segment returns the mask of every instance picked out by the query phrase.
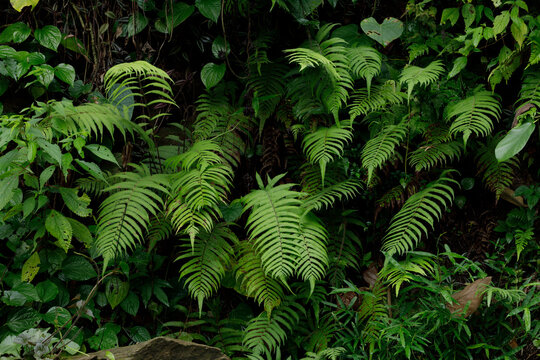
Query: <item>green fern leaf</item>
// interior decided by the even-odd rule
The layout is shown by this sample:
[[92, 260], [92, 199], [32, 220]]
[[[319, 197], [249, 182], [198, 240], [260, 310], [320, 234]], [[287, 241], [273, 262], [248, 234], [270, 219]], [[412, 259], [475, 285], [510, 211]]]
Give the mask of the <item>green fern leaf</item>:
[[340, 158], [343, 152], [344, 145], [348, 142], [352, 141], [352, 134], [351, 130], [334, 126], [320, 128], [313, 133], [309, 134], [304, 138], [303, 147], [305, 153], [309, 161], [313, 164], [318, 163], [320, 167], [322, 180], [324, 185], [325, 172], [327, 163], [333, 161], [336, 156]]
[[436, 220], [440, 219], [445, 208], [451, 205], [454, 197], [454, 191], [450, 185], [460, 185], [456, 181], [445, 176], [451, 171], [444, 171], [439, 179], [428, 184], [425, 188], [413, 195], [407, 200], [402, 208], [392, 219], [386, 234], [383, 238], [382, 251], [387, 252], [389, 257], [395, 254], [402, 254], [411, 250], [420, 240], [422, 236], [428, 236], [428, 228], [433, 228]]
[[442, 166], [449, 162], [459, 158], [461, 155], [463, 147], [461, 143], [456, 141], [443, 142], [435, 141], [429, 141], [431, 142], [426, 142], [420, 145], [418, 149], [411, 153], [409, 163], [418, 172], [422, 170], [428, 170], [436, 166]]
[[357, 90], [351, 95], [352, 102], [350, 106], [349, 114], [352, 122], [356, 117], [386, 108], [387, 106], [401, 104], [406, 95], [397, 90], [395, 84], [391, 81], [390, 81], [382, 85], [374, 86], [370, 94], [367, 88]]
[[266, 275], [262, 266], [262, 262], [253, 245], [248, 242], [242, 242], [239, 247], [241, 256], [238, 262], [236, 273], [237, 279], [241, 279], [241, 286], [245, 291], [248, 297], [253, 296], [258, 303], [263, 305], [266, 312], [270, 314], [274, 308], [280, 305], [284, 296], [283, 288], [278, 281]]
[[303, 207], [307, 210], [315, 210], [328, 209], [332, 207], [336, 200], [350, 200], [357, 196], [362, 188], [362, 184], [360, 181], [353, 179], [349, 179], [344, 181], [333, 184], [311, 194], [305, 199]]
[[328, 238], [328, 234], [322, 223], [316, 216], [309, 212], [301, 217], [300, 222], [301, 247], [298, 259], [296, 273], [305, 281], [309, 281], [312, 293], [317, 280], [321, 280], [324, 276], [328, 265], [328, 259], [326, 245]]
[[249, 348], [254, 354], [259, 355], [263, 354], [270, 356], [283, 344], [287, 338], [287, 334], [292, 332], [294, 327], [300, 321], [300, 314], [304, 314], [304, 310], [302, 306], [293, 302], [289, 302], [283, 304], [272, 312], [271, 316], [265, 311], [249, 322], [246, 328], [243, 343], [243, 345]]
[[199, 232], [193, 246], [189, 242], [182, 245], [182, 254], [175, 259], [184, 261], [180, 271], [180, 277], [185, 278], [188, 290], [192, 297], [197, 299], [200, 313], [202, 310], [203, 301], [211, 296], [220, 286], [221, 282], [226, 270], [230, 267], [231, 261], [234, 255], [234, 251], [231, 245], [239, 241], [235, 234], [229, 229], [225, 223], [220, 223], [213, 227], [212, 232]]
[[497, 201], [507, 187], [512, 184], [514, 177], [514, 169], [519, 168], [519, 162], [516, 156], [504, 161], [499, 162], [495, 155], [495, 148], [502, 136], [498, 135], [491, 139], [487, 144], [488, 145], [480, 148], [476, 159], [478, 164], [478, 174], [483, 173], [483, 181], [488, 189], [495, 193]]
[[522, 87], [520, 91], [519, 98], [517, 102], [520, 106], [527, 103], [531, 103], [535, 105], [540, 110], [540, 71], [536, 70], [529, 69], [524, 72], [522, 80]]
[[395, 288], [397, 297], [399, 293], [399, 290], [403, 284], [409, 282], [419, 276], [425, 276], [429, 273], [432, 273], [435, 267], [434, 255], [429, 253], [423, 252], [410, 251], [408, 252], [405, 260], [399, 261], [395, 260], [391, 255], [386, 257], [384, 266], [379, 273], [380, 278], [384, 279], [391, 286]]
[[100, 205], [95, 246], [98, 252], [104, 259], [104, 269], [110, 260], [132, 248], [143, 240], [150, 221], [150, 216], [157, 214], [164, 206], [162, 195], [168, 194], [167, 181], [163, 175], [148, 175], [147, 169], [139, 168], [137, 173], [121, 173], [113, 176], [121, 180], [103, 191], [111, 193]]
[[265, 188], [259, 175], [257, 173], [257, 179], [259, 186], [259, 190], [253, 190], [242, 198], [244, 205], [244, 212], [251, 210], [246, 225], [250, 239], [254, 244], [257, 251], [260, 255], [265, 273], [277, 279], [284, 281], [294, 273], [294, 268], [297, 261], [300, 242], [299, 236], [301, 204], [300, 197], [305, 194], [290, 190], [296, 184], [289, 184], [275, 185], [285, 174], [280, 175], [272, 179], [268, 178], [268, 183]]
[[473, 134], [477, 136], [486, 136], [490, 134], [493, 128], [493, 119], [498, 120], [501, 112], [500, 104], [494, 95], [488, 91], [482, 90], [477, 90], [473, 95], [455, 104], [449, 106], [446, 117], [449, 120], [454, 118], [449, 130], [450, 135], [454, 136], [459, 133], [463, 134], [463, 139], [465, 146], [469, 137]]
[[412, 92], [413, 88], [418, 84], [425, 86], [435, 82], [444, 70], [441, 60], [437, 60], [432, 62], [427, 66], [423, 68], [416, 66], [408, 66], [403, 69], [400, 78], [400, 84], [407, 84], [408, 89], [407, 92], [407, 97], [409, 102]]
[[369, 98], [370, 94], [371, 82], [373, 78], [379, 74], [381, 66], [381, 54], [376, 50], [368, 46], [358, 46], [347, 49], [347, 54], [351, 71], [356, 78], [362, 78], [366, 80], [366, 85], [368, 96]]
[[521, 253], [526, 247], [529, 242], [530, 241], [534, 239], [534, 231], [532, 227], [525, 230], [517, 229], [515, 232], [514, 237], [516, 246], [517, 256], [518, 261]]
[[368, 141], [364, 147], [361, 154], [362, 166], [363, 168], [367, 169], [368, 173], [367, 183], [369, 184], [373, 175], [374, 170], [383, 166], [386, 161], [394, 154], [395, 147], [400, 144], [406, 135], [407, 131], [407, 126], [399, 124], [401, 125], [387, 125], [373, 138]]

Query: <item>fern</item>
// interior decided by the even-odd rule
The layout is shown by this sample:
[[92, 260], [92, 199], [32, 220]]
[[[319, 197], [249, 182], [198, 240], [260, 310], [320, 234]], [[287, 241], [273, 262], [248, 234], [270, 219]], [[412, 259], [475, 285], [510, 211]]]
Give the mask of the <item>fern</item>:
[[351, 97], [352, 101], [349, 112], [350, 117], [352, 122], [358, 116], [369, 114], [368, 113], [383, 109], [390, 105], [400, 104], [403, 102], [405, 95], [396, 89], [394, 82], [389, 81], [382, 85], [374, 86], [370, 93], [367, 88], [354, 91]]
[[336, 347], [332, 348], [328, 348], [320, 351], [316, 353], [310, 352], [306, 353], [306, 357], [305, 357], [300, 360], [336, 360], [342, 356], [343, 355], [345, 355], [345, 351], [347, 351], [342, 347]]
[[182, 245], [183, 250], [181, 254], [176, 260], [181, 260], [185, 261], [180, 270], [180, 277], [184, 277], [187, 284], [188, 290], [192, 297], [197, 299], [200, 313], [202, 310], [203, 301], [212, 295], [219, 287], [226, 270], [230, 266], [234, 253], [233, 247], [230, 245], [239, 242], [235, 234], [223, 223], [215, 225], [211, 232], [198, 232], [195, 244], [186, 243]]
[[427, 236], [429, 227], [433, 228], [435, 221], [440, 219], [445, 208], [451, 205], [454, 197], [454, 191], [450, 185], [458, 185], [457, 181], [447, 177], [447, 175], [452, 170], [443, 172], [438, 180], [430, 183], [423, 189], [409, 198], [406, 202], [401, 210], [392, 218], [391, 223], [383, 240], [382, 250], [387, 252], [389, 257], [395, 254], [402, 254], [411, 250], [420, 240], [423, 235]]
[[326, 230], [318, 218], [310, 212], [302, 216], [300, 220], [300, 230], [301, 246], [297, 263], [296, 273], [305, 281], [310, 283], [311, 293], [314, 290], [316, 281], [320, 280], [324, 277], [326, 268], [328, 265], [328, 259], [326, 245], [328, 239], [328, 235]]
[[151, 215], [155, 216], [164, 205], [161, 195], [168, 194], [166, 178], [161, 175], [149, 175], [146, 169], [138, 167], [138, 173], [125, 172], [113, 176], [121, 181], [103, 190], [112, 193], [104, 200], [100, 206], [96, 233], [98, 234], [95, 242], [95, 246], [99, 254], [104, 257], [104, 270], [110, 260], [134, 247], [136, 243], [141, 243], [148, 228]]
[[249, 297], [253, 296], [258, 303], [263, 305], [265, 310], [269, 315], [272, 311], [272, 309], [280, 305], [284, 296], [282, 287], [278, 281], [265, 274], [260, 257], [251, 243], [242, 241], [239, 245], [241, 257], [239, 258], [236, 270], [236, 278], [241, 280], [241, 288], [245, 289], [245, 293]]
[[332, 207], [336, 200], [350, 200], [357, 196], [362, 188], [362, 183], [353, 179], [349, 179], [344, 181], [333, 184], [313, 193], [313, 194], [306, 197], [303, 205], [306, 210], [317, 210], [328, 209]]
[[332, 162], [335, 156], [340, 157], [342, 156], [344, 146], [347, 142], [352, 141], [352, 133], [349, 129], [340, 128], [336, 126], [321, 128], [305, 137], [303, 141], [303, 149], [309, 161], [313, 164], [318, 163], [320, 167], [323, 186], [324, 182], [325, 172], [327, 163]]
[[407, 97], [409, 102], [414, 86], [419, 85], [425, 86], [435, 82], [444, 70], [441, 60], [437, 60], [432, 62], [427, 66], [423, 68], [416, 66], [408, 66], [403, 69], [399, 80], [401, 84], [407, 84]]
[[469, 137], [473, 134], [477, 136], [486, 136], [490, 134], [493, 128], [493, 119], [498, 120], [501, 112], [500, 105], [494, 94], [480, 89], [475, 91], [473, 95], [448, 107], [446, 116], [447, 120], [454, 118], [449, 130], [450, 135], [454, 136], [459, 133], [463, 134], [463, 139], [465, 146]]
[[294, 327], [300, 320], [300, 314], [304, 314], [304, 309], [299, 304], [292, 302], [288, 302], [283, 304], [272, 312], [271, 316], [265, 311], [249, 322], [246, 328], [243, 343], [243, 345], [249, 348], [254, 354], [259, 355], [265, 354], [270, 357], [285, 341], [288, 333], [292, 332]]
[[523, 73], [522, 87], [519, 94], [519, 98], [517, 103], [521, 106], [527, 103], [531, 103], [535, 105], [537, 109], [540, 109], [540, 71], [536, 70], [528, 69]]
[[516, 156], [500, 163], [495, 156], [495, 149], [502, 136], [496, 136], [488, 142], [487, 145], [480, 148], [476, 159], [478, 164], [478, 174], [483, 173], [483, 180], [487, 188], [491, 191], [495, 193], [497, 201], [507, 186], [508, 187], [512, 184], [514, 177], [514, 169], [519, 168], [519, 162]]
[[365, 79], [368, 96], [369, 98], [370, 94], [371, 82], [373, 78], [379, 74], [381, 67], [381, 54], [376, 50], [368, 46], [358, 46], [347, 49], [347, 54], [349, 61], [351, 71], [356, 78], [361, 78]]
[[415, 151], [410, 154], [409, 164], [414, 167], [416, 171], [427, 170], [436, 166], [442, 166], [449, 162], [459, 158], [461, 155], [463, 147], [462, 144], [456, 141], [448, 141], [443, 137], [422, 143]]
[[419, 275], [424, 276], [428, 273], [432, 273], [436, 264], [433, 259], [434, 255], [424, 252], [409, 251], [405, 260], [399, 261], [395, 260], [392, 256], [386, 256], [384, 266], [379, 273], [380, 278], [384, 279], [389, 285], [395, 288], [397, 297], [399, 293], [399, 290], [403, 284], [409, 282]]
[[361, 155], [362, 167], [366, 169], [368, 173], [367, 182], [369, 184], [373, 175], [374, 170], [383, 166], [386, 161], [394, 154], [395, 148], [403, 140], [406, 135], [407, 127], [401, 124], [399, 125], [387, 125], [374, 137], [369, 140], [364, 147]]
[[241, 199], [245, 205], [243, 211], [251, 210], [246, 224], [250, 240], [254, 243], [256, 250], [260, 254], [264, 271], [272, 277], [284, 281], [294, 273], [294, 267], [297, 261], [300, 243], [298, 235], [300, 230], [300, 210], [301, 202], [299, 198], [304, 194], [291, 190], [294, 184], [275, 185], [285, 174], [279, 175], [272, 179], [268, 178], [266, 188], [263, 184], [261, 177], [257, 173], [258, 190], [253, 190]]
[[366, 341], [371, 343], [376, 341], [379, 335], [385, 327], [384, 320], [388, 318], [388, 312], [386, 307], [387, 295], [386, 289], [379, 280], [370, 291], [361, 291], [361, 302], [358, 311], [358, 317], [365, 325], [361, 335], [366, 339]]
[[529, 228], [525, 230], [517, 229], [516, 230], [514, 236], [516, 246], [517, 256], [518, 261], [520, 256], [521, 253], [526, 247], [529, 242], [530, 241], [534, 239], [534, 232], [533, 228]]

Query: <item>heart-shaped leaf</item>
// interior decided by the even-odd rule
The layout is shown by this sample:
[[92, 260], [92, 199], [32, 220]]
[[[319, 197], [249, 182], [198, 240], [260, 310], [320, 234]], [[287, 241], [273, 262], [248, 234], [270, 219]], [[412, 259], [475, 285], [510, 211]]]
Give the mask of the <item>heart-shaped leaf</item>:
[[201, 79], [206, 88], [211, 88], [219, 83], [225, 74], [226, 68], [225, 64], [218, 65], [214, 63], [208, 63], [201, 69]]
[[384, 23], [380, 24], [372, 17], [365, 19], [360, 24], [362, 29], [368, 36], [381, 44], [381, 45], [386, 46], [391, 42], [396, 39], [400, 37], [403, 32], [403, 23], [399, 20], [391, 17], [385, 18], [383, 22]]

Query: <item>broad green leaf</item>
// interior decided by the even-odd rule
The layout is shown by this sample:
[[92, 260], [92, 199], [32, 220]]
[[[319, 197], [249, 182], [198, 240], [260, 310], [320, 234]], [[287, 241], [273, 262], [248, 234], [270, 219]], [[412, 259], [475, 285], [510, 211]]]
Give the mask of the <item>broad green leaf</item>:
[[17, 51], [11, 47], [6, 45], [0, 45], [0, 59], [4, 59], [13, 57], [16, 55]]
[[56, 166], [54, 165], [52, 165], [43, 170], [39, 177], [39, 188], [41, 191], [47, 182], [52, 176], [53, 175], [56, 168]]
[[94, 177], [105, 182], [107, 182], [101, 169], [98, 165], [92, 162], [83, 161], [81, 160], [75, 159], [76, 162], [87, 172]]
[[75, 70], [72, 65], [62, 63], [62, 64], [57, 65], [54, 70], [55, 76], [60, 80], [66, 83], [71, 86], [74, 82], [75, 80]]
[[2, 297], [0, 298], [3, 303], [9, 306], [18, 307], [22, 306], [28, 301], [27, 297], [23, 294], [17, 291], [8, 290], [4, 290], [3, 293]]
[[42, 28], [35, 30], [34, 35], [39, 44], [45, 47], [54, 51], [57, 51], [58, 47], [60, 44], [62, 39], [62, 35], [59, 29], [55, 26], [47, 25]]
[[[1, 76], [0, 79], [0, 96], [4, 94], [7, 90], [10, 84], [9, 79], [3, 76]], [[0, 140], [0, 146], [4, 145], [3, 144], [2, 145]], [[1, 115], [1, 111], [0, 113]]]
[[201, 69], [201, 79], [206, 88], [209, 89], [213, 87], [219, 83], [224, 76], [226, 69], [226, 65], [222, 64], [218, 65], [213, 63], [208, 63]]
[[120, 166], [111, 151], [106, 147], [102, 145], [94, 144], [89, 144], [91, 145], [87, 145], [84, 147], [101, 159], [108, 161], [118, 166]]
[[54, 306], [49, 309], [46, 314], [43, 315], [43, 320], [48, 323], [55, 326], [57, 328], [65, 326], [69, 327], [71, 324], [71, 313], [67, 309], [58, 306]]
[[78, 189], [71, 188], [59, 187], [58, 190], [61, 195], [64, 202], [71, 211], [77, 215], [81, 217], [86, 217], [91, 215], [92, 210], [88, 208], [91, 200], [88, 195], [84, 194], [80, 197], [78, 195]]
[[0, 196], [0, 210], [2, 210], [11, 200], [14, 194], [14, 190], [18, 189], [19, 177], [18, 175], [13, 175], [0, 180], [0, 188], [2, 192], [2, 196]]
[[27, 6], [31, 6], [33, 11], [35, 6], [39, 3], [39, 0], [10, 0], [10, 2], [12, 6], [16, 11], [21, 12], [23, 8]]
[[25, 75], [31, 66], [27, 63], [23, 63], [19, 62], [12, 58], [9, 58], [3, 61], [0, 61], [0, 74], [7, 76], [17, 81], [24, 75]]
[[154, 0], [137, 0], [137, 3], [140, 8], [144, 11], [150, 11], [155, 9], [156, 8]]
[[71, 225], [73, 230], [73, 236], [78, 240], [83, 243], [84, 243], [87, 248], [91, 247], [92, 243], [93, 243], [93, 239], [92, 235], [87, 226], [74, 219], [70, 218], [67, 218]]
[[507, 11], [503, 11], [500, 15], [496, 16], [493, 22], [493, 32], [494, 36], [495, 36], [503, 32], [506, 28], [510, 20], [510, 13]]
[[120, 280], [120, 278], [116, 277], [111, 277], [107, 283], [106, 288], [105, 294], [108, 301], [112, 309], [113, 309], [118, 305], [125, 299], [128, 294], [129, 290], [129, 283]]
[[117, 335], [121, 328], [117, 325], [112, 323], [107, 323], [96, 331], [94, 336], [90, 337], [87, 341], [91, 348], [95, 350], [109, 349], [113, 348], [118, 345], [118, 339]]
[[131, 37], [139, 33], [146, 28], [149, 22], [148, 18], [143, 14], [139, 12], [138, 11], [135, 15], [131, 15], [128, 21], [128, 22], [125, 33], [127, 37]]
[[35, 209], [36, 201], [34, 197], [28, 197], [23, 203], [23, 218], [25, 218], [29, 216], [34, 210]]
[[520, 48], [521, 48], [525, 40], [526, 36], [528, 32], [528, 28], [524, 21], [520, 18], [518, 18], [513, 20], [511, 27], [511, 32], [514, 38], [518, 44]]
[[385, 47], [393, 41], [400, 37], [403, 32], [403, 23], [399, 20], [391, 17], [385, 18], [382, 24], [380, 24], [372, 17], [365, 19], [360, 24], [362, 29], [368, 36], [376, 41]]
[[45, 64], [38, 66], [34, 66], [34, 68], [30, 71], [28, 75], [34, 75], [39, 83], [43, 85], [46, 88], [48, 88], [50, 84], [54, 79], [54, 70], [51, 65], [46, 64]]
[[49, 280], [44, 280], [46, 281], [41, 282], [36, 285], [36, 290], [39, 297], [43, 303], [46, 303], [55, 299], [59, 292], [58, 288], [56, 284]]
[[461, 70], [463, 70], [467, 64], [467, 57], [463, 56], [461, 57], [459, 57], [454, 60], [454, 64], [452, 69], [448, 75], [448, 78], [451, 78], [455, 76], [461, 72]]
[[98, 275], [95, 270], [88, 260], [81, 256], [69, 256], [62, 262], [62, 271], [67, 279], [78, 281], [84, 281], [94, 278]]
[[525, 326], [525, 330], [526, 332], [530, 331], [531, 327], [531, 316], [530, 309], [527, 307], [526, 306], [523, 310], [523, 319]]
[[40, 260], [39, 256], [37, 252], [34, 252], [25, 262], [23, 265], [21, 275], [21, 280], [24, 281], [31, 282], [37, 274], [39, 272], [40, 264]]
[[18, 22], [8, 26], [0, 35], [0, 44], [5, 43], [13, 42], [17, 43], [21, 43], [25, 41], [29, 37], [31, 33], [31, 28], [23, 22]]
[[43, 138], [36, 138], [36, 141], [40, 148], [54, 160], [55, 160], [58, 165], [61, 165], [62, 161], [62, 156], [60, 147], [56, 144], [52, 144]]
[[18, 334], [28, 329], [33, 328], [37, 326], [41, 320], [41, 315], [31, 307], [26, 307], [20, 309], [14, 313], [10, 315], [5, 323], [9, 329]]
[[130, 337], [136, 342], [143, 342], [151, 339], [151, 336], [149, 332], [145, 327], [139, 326], [135, 326], [130, 329], [129, 328]]
[[509, 159], [520, 152], [524, 148], [535, 129], [535, 124], [530, 122], [526, 122], [511, 129], [508, 133], [497, 145], [495, 149], [495, 156], [500, 163]]
[[216, 23], [217, 23], [221, 10], [221, 0], [196, 0], [195, 5], [198, 9], [201, 14]]
[[476, 17], [476, 11], [474, 5], [470, 4], [466, 4], [461, 8], [461, 12], [464, 19], [466, 29], [467, 28], [469, 28], [473, 23]]
[[77, 38], [73, 35], [67, 35], [61, 40], [61, 45], [65, 48], [79, 54], [86, 56], [88, 55], [88, 53], [83, 43]]
[[140, 302], [138, 297], [135, 293], [131, 292], [129, 292], [127, 296], [125, 298], [120, 304], [121, 308], [127, 313], [135, 317], [137, 313], [140, 305]]
[[457, 8], [446, 8], [442, 11], [441, 20], [440, 24], [445, 24], [448, 19], [453, 27], [457, 22], [459, 18], [459, 9]]
[[67, 252], [70, 246], [72, 237], [72, 229], [71, 225], [67, 219], [60, 213], [55, 210], [51, 210], [51, 211], [45, 222], [45, 227], [48, 232], [54, 237], [58, 240], [59, 246]]
[[179, 25], [192, 15], [194, 11], [194, 6], [187, 4], [183, 2], [176, 2], [172, 7], [169, 5], [166, 6], [166, 10], [159, 13], [160, 19], [155, 23], [155, 27], [157, 31], [164, 33], [172, 33], [173, 29]]
[[222, 59], [225, 55], [230, 53], [230, 48], [227, 43], [226, 45], [224, 38], [221, 36], [219, 36], [213, 41], [212, 46], [212, 52], [213, 56], [217, 59]]

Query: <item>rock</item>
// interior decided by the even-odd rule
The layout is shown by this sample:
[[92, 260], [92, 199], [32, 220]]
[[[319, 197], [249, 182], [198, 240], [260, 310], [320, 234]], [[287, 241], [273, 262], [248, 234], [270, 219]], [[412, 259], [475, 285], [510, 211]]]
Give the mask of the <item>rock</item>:
[[231, 360], [218, 349], [208, 346], [166, 337], [158, 337], [147, 341], [133, 345], [106, 350], [75, 357], [71, 357], [70, 360], [109, 360], [105, 354], [107, 350], [114, 354], [115, 360], [146, 360], [150, 359], [169, 360], [191, 360], [195, 359], [200, 360]]

